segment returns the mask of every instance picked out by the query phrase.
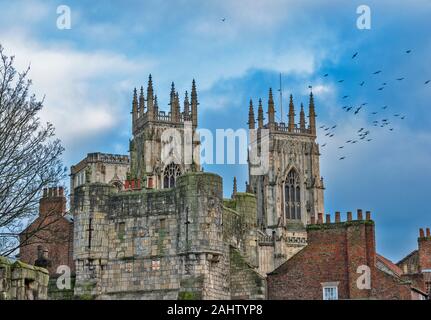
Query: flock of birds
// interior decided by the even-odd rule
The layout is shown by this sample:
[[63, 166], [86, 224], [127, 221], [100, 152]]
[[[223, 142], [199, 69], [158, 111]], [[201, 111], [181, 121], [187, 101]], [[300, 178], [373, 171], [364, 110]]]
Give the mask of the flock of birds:
[[[406, 119], [406, 115], [396, 113], [390, 116], [387, 115], [382, 117], [378, 120], [379, 115], [384, 113], [389, 107], [388, 105], [382, 106], [380, 110], [366, 111], [368, 103], [365, 102], [358, 106], [346, 105], [342, 107], [342, 110], [355, 116], [363, 112], [369, 112], [369, 114], [375, 118], [372, 122], [372, 126], [383, 128], [387, 127], [390, 132], [394, 131], [394, 127], [392, 125], [391, 117], [402, 120]], [[373, 140], [370, 136], [371, 132], [369, 129], [361, 127], [357, 131], [355, 136], [347, 141], [337, 149], [343, 150], [348, 145], [353, 145], [363, 141], [366, 142], [370, 142]], [[336, 124], [331, 126], [319, 126], [325, 132], [324, 136], [329, 139], [334, 137], [337, 126]], [[382, 91], [388, 86], [388, 82], [384, 82], [377, 88], [378, 91]], [[375, 76], [381, 74], [383, 70], [377, 70], [370, 75]], [[351, 59], [356, 59], [360, 53], [357, 52], [352, 55]], [[400, 82], [406, 79], [404, 77], [399, 77], [394, 80]], [[360, 81], [359, 86], [363, 87], [366, 83], [366, 81]], [[351, 96], [347, 95], [342, 96], [342, 100], [346, 100]], [[346, 155], [341, 155], [338, 160], [342, 160], [346, 159]], [[405, 51], [405, 54], [411, 54], [412, 50], [410, 49]], [[424, 85], [430, 84], [431, 80], [425, 80]], [[320, 146], [323, 148], [329, 143], [327, 141]], [[323, 78], [329, 77], [329, 73], [324, 73]], [[336, 82], [342, 84], [345, 79], [341, 79]]]

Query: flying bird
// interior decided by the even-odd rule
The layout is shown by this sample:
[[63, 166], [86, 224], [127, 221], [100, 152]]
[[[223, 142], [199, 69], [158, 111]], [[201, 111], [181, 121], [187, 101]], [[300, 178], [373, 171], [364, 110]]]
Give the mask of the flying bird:
[[358, 131], [358, 133], [363, 131], [364, 129], [365, 128], [360, 128]]
[[226, 18], [222, 18], [221, 21], [224, 22], [225, 22]]
[[385, 88], [383, 87], [381, 87], [377, 90], [381, 91]]
[[379, 112], [372, 112], [373, 115], [375, 115]]
[[345, 148], [344, 147], [344, 146], [340, 146], [339, 149]]
[[406, 51], [407, 54], [411, 53], [412, 50], [410, 49]]
[[323, 76], [326, 77], [330, 74], [327, 73]]
[[343, 96], [343, 99], [345, 99], [349, 97], [350, 96], [347, 95]]
[[403, 116], [399, 119], [404, 120], [405, 118], [405, 116]]
[[337, 125], [334, 125], [334, 127], [333, 125], [331, 129], [333, 129], [337, 127]]
[[363, 86], [365, 83], [365, 81], [362, 81], [360, 84], [360, 86]]
[[372, 139], [367, 139], [368, 142], [372, 141]]
[[427, 84], [431, 82], [431, 80], [427, 80], [424, 84], [426, 85]]
[[364, 106], [368, 104], [369, 103], [362, 103], [361, 106]]
[[344, 156], [342, 157], [340, 157], [339, 160], [343, 160], [347, 157]]
[[340, 83], [344, 82], [344, 80], [339, 80], [338, 83]]
[[355, 115], [358, 114], [362, 107], [358, 107], [355, 111], [354, 113]]
[[387, 106], [382, 107], [382, 109], [385, 109], [389, 106], [385, 105]]
[[404, 77], [400, 77], [402, 78], [398, 78], [395, 80], [400, 81], [401, 81], [405, 79]]
[[358, 52], [356, 52], [352, 57], [353, 60], [358, 54]]
[[353, 107], [348, 107], [346, 110], [346, 112], [349, 112], [352, 108]]
[[324, 147], [328, 144], [325, 143], [321, 146]]
[[376, 74], [374, 75], [381, 73], [383, 71], [379, 70], [377, 71], [372, 74]]

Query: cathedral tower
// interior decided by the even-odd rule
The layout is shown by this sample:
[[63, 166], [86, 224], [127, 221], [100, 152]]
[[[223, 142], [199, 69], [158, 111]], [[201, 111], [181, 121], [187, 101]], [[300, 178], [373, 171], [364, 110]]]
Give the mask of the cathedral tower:
[[[257, 214], [258, 224], [263, 231], [266, 237], [272, 237], [275, 244], [274, 254], [275, 260], [273, 265], [274, 269], [307, 243], [306, 238], [305, 226], [310, 223], [311, 217], [323, 212], [323, 193], [324, 189], [323, 180], [320, 176], [319, 159], [319, 149], [316, 140], [316, 130], [314, 98], [311, 92], [309, 102], [309, 120], [308, 127], [305, 121], [305, 113], [301, 105], [299, 125], [295, 123], [295, 107], [293, 97], [290, 95], [288, 119], [288, 125], [282, 120], [276, 123], [275, 116], [275, 108], [271, 90], [270, 88], [268, 103], [268, 122], [264, 125], [261, 105], [258, 110], [257, 147], [258, 152], [263, 152], [262, 141], [262, 134], [265, 129], [268, 134], [269, 150], [268, 160], [269, 158], [268, 170], [262, 174], [256, 175], [252, 174], [253, 164], [249, 161], [249, 181], [252, 192], [256, 194], [258, 207]], [[253, 112], [251, 104], [249, 110], [249, 118]]]
[[163, 189], [175, 186], [177, 177], [187, 172], [200, 171], [199, 150], [199, 138], [196, 132], [197, 122], [197, 111], [198, 101], [195, 81], [193, 79], [191, 94], [191, 104], [186, 91], [184, 102], [184, 111], [181, 112], [179, 96], [172, 82], [170, 96], [170, 112], [160, 111], [157, 98], [154, 92], [152, 78], [150, 74], [147, 87], [147, 95], [145, 98], [142, 86], [139, 95], [135, 88], [132, 103], [132, 129], [133, 137], [130, 141], [130, 156], [131, 166], [129, 179], [139, 181], [141, 185], [147, 188]]

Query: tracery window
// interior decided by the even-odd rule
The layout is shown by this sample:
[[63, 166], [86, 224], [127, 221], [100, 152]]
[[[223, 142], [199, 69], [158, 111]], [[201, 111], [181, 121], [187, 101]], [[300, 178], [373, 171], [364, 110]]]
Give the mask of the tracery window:
[[284, 212], [286, 219], [292, 220], [296, 219], [297, 220], [301, 220], [301, 192], [299, 175], [293, 168], [288, 174], [286, 179], [284, 183]]
[[175, 187], [177, 177], [180, 176], [181, 172], [180, 168], [177, 164], [172, 163], [168, 165], [164, 168], [163, 175], [163, 188], [171, 188]]

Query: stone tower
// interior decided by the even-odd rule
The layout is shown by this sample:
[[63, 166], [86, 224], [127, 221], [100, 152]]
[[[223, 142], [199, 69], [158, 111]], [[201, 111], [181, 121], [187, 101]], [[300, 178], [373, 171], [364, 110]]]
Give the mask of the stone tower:
[[193, 79], [190, 101], [186, 90], [185, 94], [183, 112], [181, 112], [179, 97], [173, 82], [170, 94], [169, 113], [159, 110], [158, 102], [153, 87], [152, 78], [150, 74], [145, 97], [143, 86], [138, 93], [135, 87], [132, 104], [132, 129], [133, 137], [130, 141], [130, 175], [127, 179], [136, 181], [144, 187], [158, 189], [169, 188], [175, 185], [177, 177], [188, 172], [200, 171], [199, 152], [199, 137], [196, 132], [198, 99], [195, 81]]
[[[249, 109], [249, 131], [256, 130], [257, 136], [256, 142], [258, 154], [264, 152], [263, 141], [263, 133], [267, 135], [268, 148], [268, 167], [266, 171], [257, 175], [252, 173], [254, 164], [249, 161], [249, 180], [250, 188], [257, 198], [257, 215], [258, 223], [263, 233], [261, 242], [268, 242], [268, 237], [272, 238], [270, 242], [274, 243], [274, 252], [261, 254], [268, 262], [261, 262], [263, 272], [275, 268], [295, 253], [306, 244], [306, 235], [305, 226], [310, 223], [311, 217], [323, 212], [323, 194], [324, 188], [319, 167], [319, 150], [316, 138], [315, 108], [313, 94], [310, 94], [308, 124], [306, 125], [304, 108], [301, 104], [299, 126], [295, 122], [295, 109], [293, 97], [290, 96], [288, 119], [288, 123], [275, 121], [275, 107], [272, 92], [270, 88], [268, 103], [268, 122], [264, 123], [262, 102], [259, 101], [257, 125], [255, 130], [254, 111], [251, 102]], [[267, 257], [273, 254], [273, 258]]]

